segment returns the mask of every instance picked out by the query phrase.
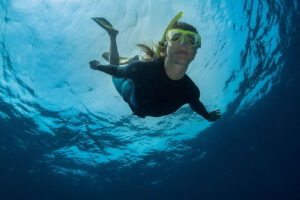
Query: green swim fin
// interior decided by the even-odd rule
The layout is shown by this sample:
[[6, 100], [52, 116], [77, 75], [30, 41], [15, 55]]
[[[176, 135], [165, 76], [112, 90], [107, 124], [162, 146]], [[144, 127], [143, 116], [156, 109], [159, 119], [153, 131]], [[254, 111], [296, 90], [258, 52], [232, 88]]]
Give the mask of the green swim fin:
[[[130, 58], [120, 57], [119, 60], [119, 64], [122, 65], [130, 63], [130, 62], [135, 60], [139, 60], [139, 56], [137, 55], [135, 56]], [[108, 63], [109, 61], [109, 54], [110, 56], [109, 52], [106, 52], [102, 54], [102, 56]]]
[[111, 23], [104, 18], [100, 17], [95, 17], [97, 18], [91, 18], [99, 25], [109, 33], [118, 33], [118, 30], [114, 29], [114, 28]]

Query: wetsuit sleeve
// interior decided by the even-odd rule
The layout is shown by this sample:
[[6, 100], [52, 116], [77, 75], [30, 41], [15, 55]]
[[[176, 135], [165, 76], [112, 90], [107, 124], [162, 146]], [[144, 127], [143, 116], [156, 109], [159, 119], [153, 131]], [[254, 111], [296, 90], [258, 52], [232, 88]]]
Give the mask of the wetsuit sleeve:
[[191, 96], [189, 102], [190, 107], [196, 112], [200, 115], [206, 119], [210, 118], [209, 117], [209, 114], [206, 109], [202, 102], [199, 100], [200, 96], [200, 92], [198, 88], [195, 88], [192, 95]]
[[112, 65], [101, 65], [101, 64], [96, 66], [96, 70], [98, 70], [106, 73], [118, 78], [129, 78], [131, 79], [135, 77], [139, 67], [139, 62], [133, 62], [129, 64], [124, 66]]

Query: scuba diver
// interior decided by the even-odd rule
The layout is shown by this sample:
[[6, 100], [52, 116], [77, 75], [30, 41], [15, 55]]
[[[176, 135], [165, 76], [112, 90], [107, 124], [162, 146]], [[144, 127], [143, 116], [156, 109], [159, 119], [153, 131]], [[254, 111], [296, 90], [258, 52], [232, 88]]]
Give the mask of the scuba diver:
[[167, 115], [173, 113], [187, 102], [193, 110], [210, 122], [220, 119], [220, 109], [208, 112], [200, 100], [200, 90], [186, 73], [188, 67], [191, 61], [195, 58], [197, 51], [201, 46], [201, 38], [195, 27], [184, 22], [178, 21], [184, 13], [180, 12], [171, 22], [164, 33], [162, 39], [156, 47], [155, 53], [152, 47], [142, 44], [137, 44], [146, 54], [143, 58], [143, 62], [139, 60], [138, 56], [130, 58], [119, 57], [116, 40], [118, 32], [105, 18], [91, 18], [98, 24], [110, 35], [110, 52], [102, 55], [110, 64], [106, 65], [102, 65], [99, 61], [94, 60], [89, 63], [90, 67], [94, 70], [98, 70], [106, 73], [112, 76], [113, 83], [119, 93], [129, 105], [134, 115], [143, 118], [147, 116], [158, 117]]

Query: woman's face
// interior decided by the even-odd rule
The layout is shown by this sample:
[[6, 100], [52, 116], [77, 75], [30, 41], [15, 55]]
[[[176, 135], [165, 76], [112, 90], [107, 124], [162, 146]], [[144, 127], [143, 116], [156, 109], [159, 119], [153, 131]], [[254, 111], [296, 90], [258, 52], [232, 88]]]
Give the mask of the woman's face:
[[184, 36], [180, 41], [172, 43], [169, 41], [167, 41], [167, 56], [170, 61], [175, 64], [186, 65], [188, 65], [194, 58], [196, 54], [196, 48], [191, 45], [186, 39]]

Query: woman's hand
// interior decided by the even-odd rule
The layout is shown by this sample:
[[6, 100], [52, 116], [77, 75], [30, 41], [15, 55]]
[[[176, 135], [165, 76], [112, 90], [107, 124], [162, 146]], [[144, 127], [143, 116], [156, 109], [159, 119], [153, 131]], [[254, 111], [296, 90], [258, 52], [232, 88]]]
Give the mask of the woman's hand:
[[220, 119], [220, 109], [219, 109], [209, 112], [209, 118], [207, 120], [211, 122], [216, 121], [218, 119]]
[[95, 70], [99, 69], [96, 67], [101, 64], [100, 63], [100, 62], [96, 60], [93, 60], [89, 62], [90, 67]]

